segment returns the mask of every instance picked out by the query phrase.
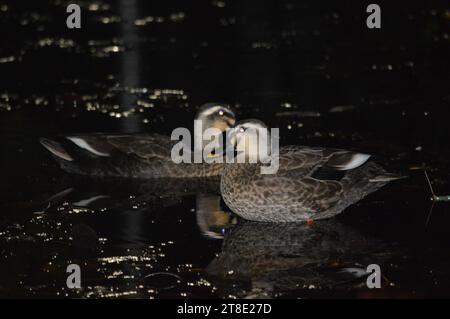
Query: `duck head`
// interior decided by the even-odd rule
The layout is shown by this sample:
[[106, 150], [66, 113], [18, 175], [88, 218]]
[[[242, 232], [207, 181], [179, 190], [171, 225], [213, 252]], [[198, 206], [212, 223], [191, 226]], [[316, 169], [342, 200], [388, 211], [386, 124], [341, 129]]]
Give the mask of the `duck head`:
[[233, 129], [232, 127], [229, 137], [232, 146], [233, 145], [238, 157], [238, 163], [239, 161], [239, 156], [247, 162], [251, 163], [255, 163], [258, 161], [265, 162], [270, 157], [271, 143], [270, 145], [271, 136], [268, 128], [262, 121], [255, 119], [249, 119], [237, 123]]
[[236, 121], [235, 115], [228, 105], [224, 104], [216, 103], [207, 103], [202, 106], [199, 110], [195, 118], [196, 122], [200, 121], [201, 125], [194, 125], [194, 134], [201, 138], [201, 143], [195, 143], [195, 147], [196, 151], [202, 151], [208, 142], [202, 138], [206, 130], [213, 128], [218, 130], [223, 133], [229, 128], [233, 127]]
[[218, 129], [223, 132], [234, 125], [236, 121], [235, 115], [228, 105], [224, 104], [216, 103], [207, 103], [200, 108], [197, 114], [196, 119], [202, 121], [202, 126], [203, 130], [210, 128], [214, 128]]

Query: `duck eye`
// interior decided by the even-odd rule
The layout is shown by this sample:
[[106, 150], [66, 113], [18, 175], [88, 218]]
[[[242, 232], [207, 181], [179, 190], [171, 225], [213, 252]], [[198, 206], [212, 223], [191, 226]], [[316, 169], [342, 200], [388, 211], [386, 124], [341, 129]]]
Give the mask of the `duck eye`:
[[225, 112], [223, 111], [225, 110], [220, 109], [218, 112], [220, 116], [223, 116]]

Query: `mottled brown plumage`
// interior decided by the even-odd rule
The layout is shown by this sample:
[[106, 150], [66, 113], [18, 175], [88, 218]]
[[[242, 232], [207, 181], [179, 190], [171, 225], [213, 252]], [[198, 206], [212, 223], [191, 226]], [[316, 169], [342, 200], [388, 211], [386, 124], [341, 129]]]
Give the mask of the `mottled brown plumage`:
[[[69, 143], [65, 140], [63, 148], [74, 158], [71, 162], [57, 156], [55, 158], [63, 169], [70, 173], [84, 175], [111, 177], [152, 178], [162, 178], [164, 177], [175, 178], [202, 177], [219, 176], [223, 169], [223, 164], [215, 163], [183, 163], [177, 164], [172, 161], [171, 156], [171, 150], [173, 145], [179, 141], [173, 141], [167, 136], [155, 134], [149, 135], [98, 135], [76, 136], [92, 145], [102, 145], [95, 149], [107, 150], [109, 156], [98, 156]], [[58, 142], [45, 139], [41, 139], [41, 143], [48, 145], [53, 145]]]
[[[261, 174], [261, 164], [240, 163], [228, 163], [221, 177], [221, 193], [225, 202], [235, 213], [248, 220], [270, 222], [293, 222], [327, 218], [331, 217], [341, 212], [347, 207], [383, 186], [388, 182], [400, 177], [389, 174], [378, 165], [373, 162], [366, 162], [370, 156], [343, 150], [301, 146], [286, 146], [279, 149], [279, 170], [274, 174]], [[245, 137], [247, 122], [235, 126], [237, 139]], [[247, 127], [255, 127], [262, 125], [256, 122], [251, 122]]]
[[[193, 158], [191, 163], [182, 163], [176, 164], [171, 157], [171, 152], [174, 145], [180, 141], [172, 141], [170, 137], [158, 134], [128, 134], [124, 135], [90, 134], [88, 135], [76, 135], [64, 137], [56, 141], [45, 138], [41, 138], [41, 144], [52, 153], [62, 168], [68, 172], [76, 174], [109, 177], [156, 178], [182, 178], [219, 176], [224, 168], [222, 163], [194, 163]], [[204, 129], [213, 127], [223, 130], [233, 125], [235, 120], [233, 112], [225, 105], [217, 104], [206, 104], [200, 110], [196, 118], [202, 121]]]

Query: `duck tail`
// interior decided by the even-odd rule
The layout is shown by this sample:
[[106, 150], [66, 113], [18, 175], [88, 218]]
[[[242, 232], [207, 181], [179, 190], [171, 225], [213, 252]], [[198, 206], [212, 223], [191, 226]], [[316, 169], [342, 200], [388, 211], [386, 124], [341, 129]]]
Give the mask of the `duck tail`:
[[75, 160], [60, 143], [50, 139], [46, 138], [40, 138], [40, 144], [59, 159], [71, 162]]
[[390, 182], [396, 180], [402, 179], [408, 177], [399, 174], [389, 173], [385, 173], [369, 179], [369, 182], [372, 183], [378, 183], [380, 182], [385, 183]]

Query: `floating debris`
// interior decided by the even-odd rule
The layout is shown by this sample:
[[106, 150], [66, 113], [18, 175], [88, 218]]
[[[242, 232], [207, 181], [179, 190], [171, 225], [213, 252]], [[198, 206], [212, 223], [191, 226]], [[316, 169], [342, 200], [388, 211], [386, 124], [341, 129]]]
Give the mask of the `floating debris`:
[[435, 202], [450, 202], [450, 195], [436, 195], [433, 189], [433, 187], [430, 179], [426, 170], [424, 170], [425, 176], [427, 180], [432, 196], [431, 200]]

